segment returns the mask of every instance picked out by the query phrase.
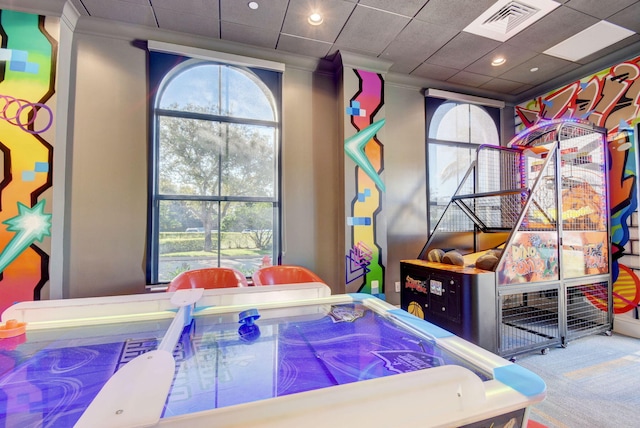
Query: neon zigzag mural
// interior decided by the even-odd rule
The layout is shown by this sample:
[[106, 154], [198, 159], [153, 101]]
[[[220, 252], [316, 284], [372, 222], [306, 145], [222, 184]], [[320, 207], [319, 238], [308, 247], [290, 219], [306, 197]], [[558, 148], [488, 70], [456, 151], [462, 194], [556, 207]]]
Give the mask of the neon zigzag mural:
[[41, 195], [52, 185], [51, 168], [53, 150], [42, 134], [51, 128], [53, 121], [52, 111], [47, 105], [54, 93], [57, 41], [45, 30], [45, 17], [31, 14], [2, 10], [0, 14], [0, 139], [0, 148], [4, 155], [4, 175], [0, 184], [0, 221], [7, 227], [0, 230], [0, 312], [16, 301], [37, 299], [41, 289], [48, 280], [49, 254], [35, 244], [50, 235], [51, 215], [45, 213], [46, 201]]
[[381, 210], [381, 192], [385, 192], [385, 185], [379, 175], [383, 168], [382, 145], [375, 135], [386, 124], [384, 119], [374, 122], [374, 118], [383, 105], [383, 79], [381, 75], [363, 70], [353, 70], [358, 78], [359, 88], [356, 94], [351, 98], [349, 107], [345, 111], [351, 118], [351, 123], [358, 132], [345, 140], [344, 152], [356, 163], [356, 195], [351, 204], [351, 216], [347, 218], [347, 225], [351, 227], [351, 237], [352, 247], [346, 256], [346, 268], [345, 277], [347, 285], [364, 276], [364, 281], [357, 291], [362, 292], [371, 292], [371, 281], [377, 281], [379, 285], [379, 292], [383, 292], [384, 270], [381, 254], [381, 247], [376, 240], [377, 216]]
[[633, 133], [633, 126], [640, 121], [640, 56], [570, 84], [516, 107], [516, 113], [521, 122], [519, 131], [533, 126], [541, 120], [564, 118], [577, 118], [586, 120], [607, 129], [610, 160], [609, 170], [610, 180], [609, 194], [611, 207], [612, 273], [615, 313], [624, 313], [636, 308], [640, 300], [640, 278], [630, 269], [618, 262], [624, 255], [624, 248], [629, 241], [629, 229], [626, 221], [638, 207], [637, 192], [637, 149]]

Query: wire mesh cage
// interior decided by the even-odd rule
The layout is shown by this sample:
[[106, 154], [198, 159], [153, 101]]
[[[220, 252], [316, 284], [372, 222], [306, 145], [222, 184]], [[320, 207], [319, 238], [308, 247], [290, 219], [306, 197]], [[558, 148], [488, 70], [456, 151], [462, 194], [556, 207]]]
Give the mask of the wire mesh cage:
[[512, 294], [504, 294], [500, 296], [499, 348], [498, 353], [503, 356], [509, 356], [535, 349], [544, 348], [561, 343], [560, 326], [560, 313], [558, 293], [558, 288], [547, 288], [540, 290], [523, 292]]
[[590, 284], [584, 284], [567, 287], [565, 299], [566, 305], [567, 339], [572, 339], [608, 329], [610, 321], [609, 312], [609, 299], [610, 295], [607, 282], [603, 281]]
[[[459, 331], [478, 331], [469, 322], [480, 318], [476, 314], [492, 308], [496, 311], [494, 335], [496, 340], [481, 338], [486, 343], [497, 343], [495, 351], [503, 355], [512, 355], [566, 341], [579, 336], [607, 330], [612, 327], [609, 231], [606, 130], [583, 122], [558, 120], [542, 123], [512, 140], [507, 147], [483, 145], [477, 149], [476, 156], [419, 256], [421, 266], [438, 276], [438, 282], [470, 290], [475, 296], [450, 297], [451, 305], [469, 301], [468, 314], [462, 313]], [[466, 285], [486, 281], [466, 278], [483, 275], [490, 269], [495, 280], [492, 293]], [[453, 269], [438, 263], [451, 253], [459, 253], [459, 257], [449, 256], [446, 260], [463, 267]], [[458, 326], [448, 322], [444, 327], [455, 331]], [[496, 260], [492, 265], [486, 261], [492, 257]], [[443, 318], [434, 313], [434, 321]]]

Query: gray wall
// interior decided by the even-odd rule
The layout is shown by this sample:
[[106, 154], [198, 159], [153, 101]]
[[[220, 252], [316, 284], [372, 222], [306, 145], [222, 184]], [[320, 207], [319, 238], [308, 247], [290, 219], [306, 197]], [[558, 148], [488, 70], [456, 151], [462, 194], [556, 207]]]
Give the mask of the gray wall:
[[[65, 278], [66, 298], [143, 292], [145, 287], [145, 261], [147, 206], [147, 156], [148, 148], [145, 51], [131, 44], [137, 35], [135, 26], [111, 35], [110, 29], [80, 20], [71, 48], [77, 64], [75, 81], [70, 83], [76, 94], [67, 111], [73, 116], [72, 139], [66, 142], [72, 148], [68, 218], [65, 235], [68, 239], [68, 271]], [[317, 272], [332, 288], [335, 293], [344, 291], [344, 236], [342, 166], [344, 157], [339, 132], [337, 73], [332, 70], [317, 71], [305, 65], [286, 63], [283, 90], [283, 137], [284, 263], [304, 265]], [[424, 100], [419, 88], [389, 83], [385, 88], [387, 119], [385, 153], [385, 179], [387, 184], [388, 230], [387, 297], [391, 303], [400, 303], [392, 285], [399, 280], [399, 260], [416, 257], [426, 238], [426, 220], [424, 148]], [[165, 34], [150, 34], [145, 28], [138, 37], [174, 41]]]
[[[283, 94], [283, 156], [284, 246], [283, 263], [304, 265], [318, 273], [337, 293], [345, 291], [343, 143], [340, 131], [343, 119], [339, 67], [309, 59], [237, 44], [76, 16], [67, 6], [60, 22], [64, 33], [60, 43], [61, 73], [58, 78], [59, 101], [55, 147], [54, 182], [52, 258], [51, 297], [83, 297], [145, 292], [148, 148], [147, 85], [146, 52], [133, 41], [154, 40], [285, 63]], [[426, 197], [423, 81], [387, 75], [385, 89], [385, 165], [387, 236], [386, 296], [389, 302], [399, 305], [399, 294], [394, 292], [394, 283], [399, 281], [399, 260], [415, 258], [426, 241]], [[22, 9], [27, 12], [42, 13], [47, 11]]]

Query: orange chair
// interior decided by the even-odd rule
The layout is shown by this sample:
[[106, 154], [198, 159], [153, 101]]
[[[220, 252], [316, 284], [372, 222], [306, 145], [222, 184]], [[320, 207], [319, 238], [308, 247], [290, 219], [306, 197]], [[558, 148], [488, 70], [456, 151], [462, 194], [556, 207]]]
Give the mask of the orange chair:
[[181, 289], [190, 288], [197, 288], [212, 289], [223, 288], [244, 287], [249, 286], [246, 277], [240, 272], [233, 268], [219, 267], [192, 270], [183, 272], [176, 276], [170, 283], [166, 291], [171, 292]]
[[316, 282], [324, 283], [324, 281], [311, 271], [304, 267], [292, 265], [275, 265], [261, 268], [254, 272], [252, 277], [254, 285], [258, 286], [265, 285], [271, 285], [297, 283]]

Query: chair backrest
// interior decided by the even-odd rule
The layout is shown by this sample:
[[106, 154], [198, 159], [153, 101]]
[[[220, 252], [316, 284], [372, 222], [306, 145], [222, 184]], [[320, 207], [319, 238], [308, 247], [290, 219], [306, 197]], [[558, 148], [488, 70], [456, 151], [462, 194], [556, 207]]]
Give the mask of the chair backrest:
[[167, 292], [175, 291], [179, 289], [192, 288], [199, 288], [210, 289], [223, 288], [244, 287], [249, 286], [246, 277], [240, 272], [233, 268], [219, 267], [213, 267], [193, 270], [182, 272], [173, 279], [167, 288]]
[[252, 277], [254, 285], [258, 286], [263, 285], [272, 285], [298, 283], [315, 282], [325, 283], [324, 281], [313, 272], [302, 266], [288, 265], [275, 265], [273, 266], [263, 267], [254, 272]]

